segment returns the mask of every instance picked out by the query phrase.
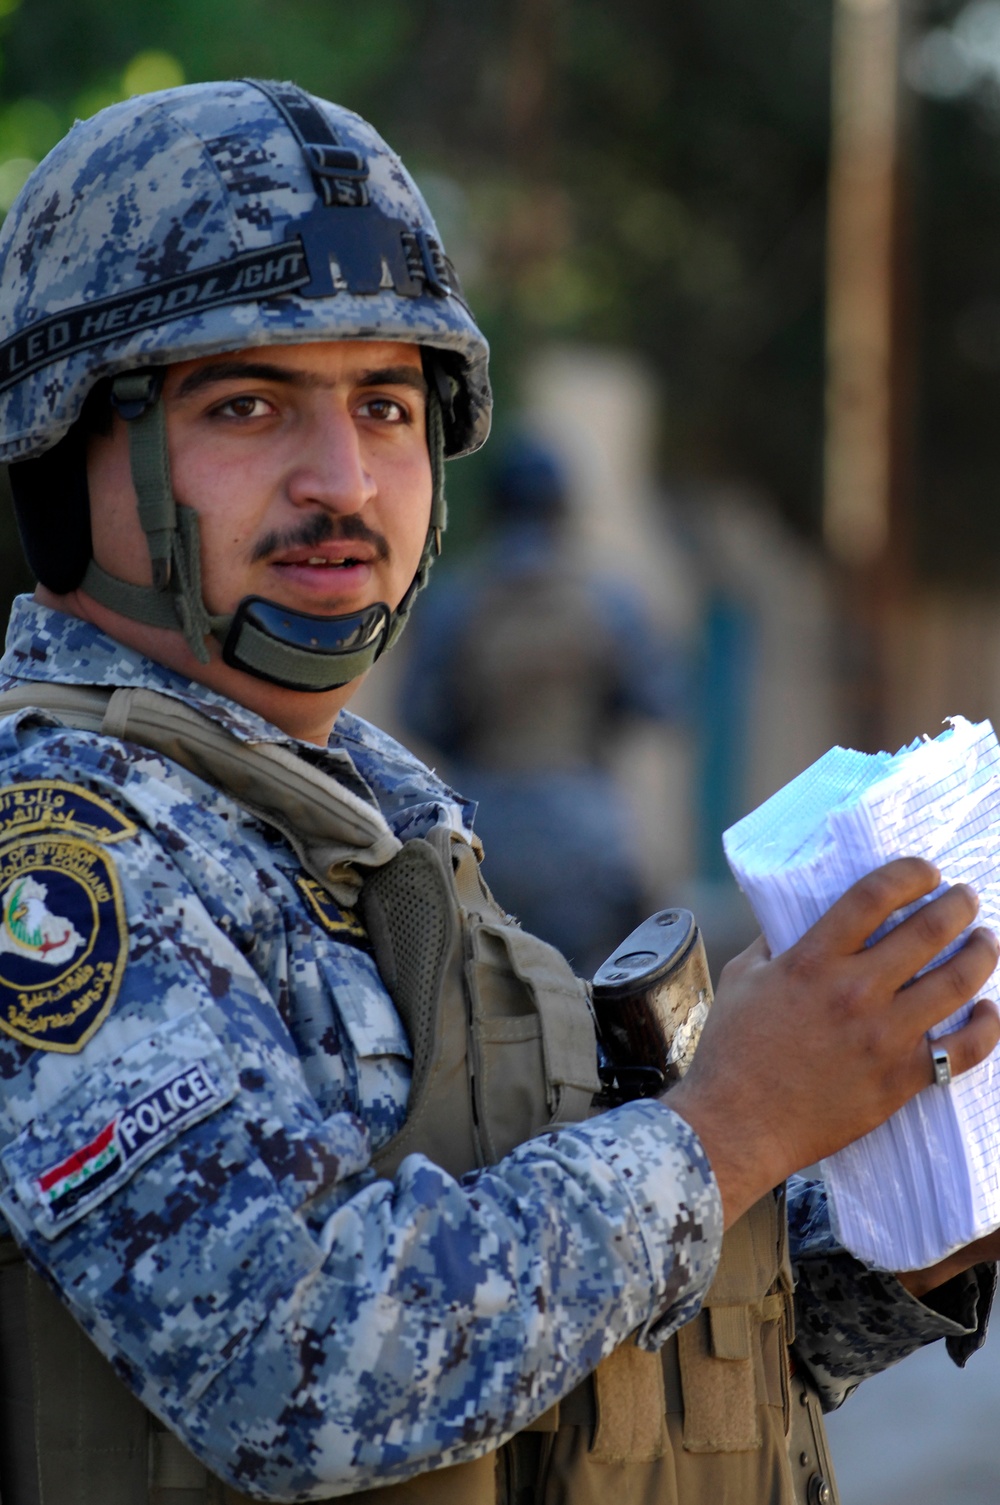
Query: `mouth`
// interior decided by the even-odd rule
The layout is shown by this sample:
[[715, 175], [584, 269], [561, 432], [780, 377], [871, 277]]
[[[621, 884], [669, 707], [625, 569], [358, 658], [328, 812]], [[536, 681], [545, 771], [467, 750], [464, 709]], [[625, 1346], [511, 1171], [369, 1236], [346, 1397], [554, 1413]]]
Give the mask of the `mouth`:
[[304, 522], [295, 531], [271, 532], [260, 539], [253, 553], [253, 562], [263, 566], [271, 585], [262, 593], [308, 610], [340, 612], [368, 604], [378, 587], [377, 580], [390, 558], [390, 548], [384, 536], [353, 515], [334, 519], [322, 512]]
[[341, 558], [326, 559], [320, 556], [311, 556], [303, 560], [295, 561], [291, 560], [273, 561], [278, 567], [285, 566], [315, 568], [335, 570], [347, 569], [370, 562], [362, 557], [349, 555]]
[[337, 540], [323, 545], [286, 550], [268, 561], [270, 571], [297, 595], [303, 592], [315, 607], [328, 603], [339, 608], [352, 603], [353, 598], [370, 584], [377, 557], [376, 550], [364, 542]]
[[275, 552], [269, 562], [274, 567], [342, 568], [362, 564], [371, 564], [377, 556], [377, 551], [371, 543], [361, 540], [341, 538], [318, 542], [313, 540], [298, 546]]

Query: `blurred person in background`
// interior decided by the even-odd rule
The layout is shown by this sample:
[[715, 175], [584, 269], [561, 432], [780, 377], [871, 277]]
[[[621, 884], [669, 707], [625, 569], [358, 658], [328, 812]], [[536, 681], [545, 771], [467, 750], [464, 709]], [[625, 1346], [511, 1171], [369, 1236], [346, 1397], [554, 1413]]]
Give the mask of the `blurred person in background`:
[[[960, 1362], [982, 1341], [993, 1287], [994, 1240], [903, 1278], [865, 1269], [836, 1245], [820, 1183], [785, 1178], [872, 1128], [934, 1077], [925, 1032], [991, 976], [998, 950], [967, 887], [950, 888], [869, 948], [865, 941], [892, 912], [933, 892], [940, 875], [919, 859], [895, 861], [854, 886], [798, 944], [773, 961], [758, 943], [727, 969], [689, 1072], [668, 1091], [643, 1101], [598, 1101], [597, 1042], [586, 988], [556, 951], [509, 920], [481, 883], [470, 806], [400, 746], [345, 708], [371, 664], [397, 637], [443, 539], [443, 462], [483, 443], [490, 419], [487, 352], [419, 191], [380, 137], [359, 117], [290, 85], [240, 79], [135, 97], [78, 124], [30, 177], [0, 236], [0, 444], [37, 590], [15, 602], [0, 685], [0, 1490], [5, 1505], [141, 1505], [357, 1497], [387, 1505], [594, 1505], [616, 1497], [656, 1505], [825, 1505], [833, 1496], [817, 1407], [836, 1405], [867, 1375], [943, 1336]], [[984, 1001], [947, 1044], [956, 1073], [986, 1056], [1000, 1037], [998, 1013]], [[905, 986], [946, 945], [969, 931], [951, 959]]]
[[681, 648], [653, 626], [628, 582], [596, 574], [577, 561], [568, 475], [553, 448], [525, 431], [508, 440], [491, 474], [489, 535], [474, 562], [444, 578], [416, 616], [399, 708], [405, 726], [446, 759], [449, 778], [478, 801], [477, 830], [488, 854], [485, 873], [496, 896], [526, 927], [558, 948], [582, 975], [591, 975], [620, 940], [640, 922], [647, 908], [634, 836], [635, 815], [608, 762], [616, 740], [635, 717], [675, 721], [684, 714], [685, 668]]

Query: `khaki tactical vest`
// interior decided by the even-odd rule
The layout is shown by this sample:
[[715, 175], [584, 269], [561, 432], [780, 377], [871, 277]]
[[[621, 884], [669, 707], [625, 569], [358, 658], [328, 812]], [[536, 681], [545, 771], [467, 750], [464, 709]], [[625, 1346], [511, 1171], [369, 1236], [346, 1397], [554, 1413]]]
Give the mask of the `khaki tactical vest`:
[[[287, 836], [306, 868], [339, 899], [358, 901], [383, 978], [411, 1036], [414, 1057], [410, 1112], [402, 1130], [376, 1155], [376, 1168], [389, 1175], [405, 1155], [419, 1149], [455, 1175], [495, 1160], [540, 1130], [587, 1117], [598, 1085], [593, 1021], [584, 985], [553, 948], [521, 931], [489, 896], [470, 845], [445, 829], [401, 846], [363, 804], [330, 778], [274, 745], [247, 745], [187, 706], [151, 691], [82, 689], [34, 683], [0, 695], [0, 714], [35, 705], [67, 722], [153, 747], [229, 792]], [[789, 1368], [792, 1287], [783, 1200], [768, 1195], [727, 1233], [717, 1274], [698, 1316], [654, 1355], [625, 1343], [573, 1392], [510, 1442], [482, 1458], [349, 1497], [373, 1505], [694, 1505], [837, 1505], [817, 1398]], [[213, 1477], [131, 1394], [50, 1290], [9, 1243], [0, 1247], [0, 1505], [241, 1505], [249, 1499]]]

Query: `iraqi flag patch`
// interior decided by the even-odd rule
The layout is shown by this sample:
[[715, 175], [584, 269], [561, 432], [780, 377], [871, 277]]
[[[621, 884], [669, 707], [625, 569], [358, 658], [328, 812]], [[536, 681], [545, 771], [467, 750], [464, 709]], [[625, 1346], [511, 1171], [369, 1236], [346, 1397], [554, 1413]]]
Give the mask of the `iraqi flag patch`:
[[48, 1223], [58, 1226], [96, 1200], [110, 1181], [125, 1180], [136, 1163], [147, 1158], [182, 1130], [202, 1118], [230, 1096], [216, 1081], [211, 1071], [201, 1062], [186, 1067], [116, 1114], [95, 1136], [35, 1176], [34, 1192]]

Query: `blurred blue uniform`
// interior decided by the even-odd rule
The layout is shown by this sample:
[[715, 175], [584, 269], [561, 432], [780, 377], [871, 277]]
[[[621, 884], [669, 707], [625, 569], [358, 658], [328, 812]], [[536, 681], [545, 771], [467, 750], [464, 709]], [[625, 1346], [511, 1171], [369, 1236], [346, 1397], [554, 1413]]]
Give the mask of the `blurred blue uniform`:
[[571, 564], [562, 540], [565, 484], [559, 466], [544, 447], [522, 440], [508, 449], [494, 482], [495, 530], [474, 563], [443, 578], [416, 613], [400, 709], [406, 727], [447, 758], [450, 775], [479, 800], [478, 828], [488, 854], [485, 872], [496, 897], [530, 929], [559, 948], [584, 975], [591, 974], [647, 910], [631, 836], [636, 817], [607, 766], [614, 740], [629, 717], [675, 720], [684, 714], [685, 666], [679, 646], [657, 630], [627, 586]]

